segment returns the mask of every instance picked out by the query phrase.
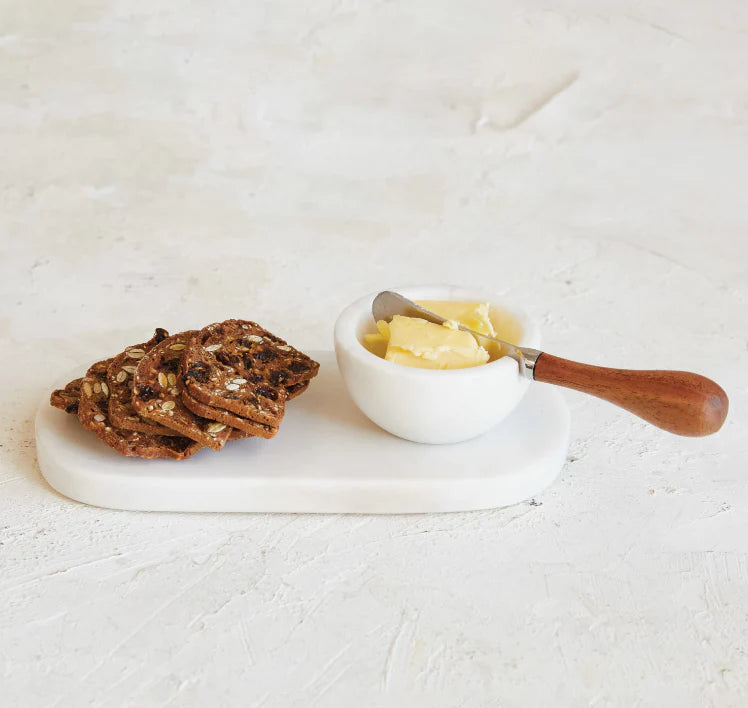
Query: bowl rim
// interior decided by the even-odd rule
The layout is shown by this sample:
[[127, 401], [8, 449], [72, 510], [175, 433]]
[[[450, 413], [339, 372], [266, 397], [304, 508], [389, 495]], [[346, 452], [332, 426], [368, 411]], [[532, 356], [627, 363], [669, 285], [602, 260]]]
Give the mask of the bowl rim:
[[[371, 315], [371, 302], [381, 290], [377, 290], [361, 297], [348, 305], [339, 315], [334, 326], [335, 351], [343, 350], [362, 364], [393, 375], [416, 377], [451, 378], [485, 376], [508, 373], [511, 367], [515, 369], [518, 377], [523, 378], [516, 363], [511, 357], [505, 356], [482, 365], [457, 369], [424, 369], [400, 365], [386, 360], [369, 351], [357, 337], [357, 329], [362, 317], [367, 314]], [[523, 310], [481, 289], [454, 285], [440, 285], [428, 284], [385, 288], [399, 293], [410, 299], [442, 299], [446, 300], [463, 298], [474, 301], [485, 302], [506, 312], [516, 319], [522, 328], [522, 335], [519, 345], [535, 348], [540, 347], [540, 329], [536, 321]], [[422, 291], [435, 291], [452, 295], [431, 295], [414, 294]]]

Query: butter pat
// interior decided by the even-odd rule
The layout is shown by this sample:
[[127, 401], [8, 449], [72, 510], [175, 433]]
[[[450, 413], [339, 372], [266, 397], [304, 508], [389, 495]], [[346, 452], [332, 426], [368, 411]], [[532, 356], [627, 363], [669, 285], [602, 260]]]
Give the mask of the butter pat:
[[423, 300], [415, 302], [420, 306], [446, 319], [451, 323], [459, 323], [478, 333], [489, 336], [497, 336], [489, 315], [489, 307], [487, 303], [462, 302], [450, 301], [429, 301]]
[[[411, 367], [434, 369], [458, 369], [476, 366], [487, 363], [489, 359], [488, 352], [478, 344], [475, 338], [467, 332], [428, 322], [419, 318], [402, 317], [398, 315], [393, 318], [388, 327], [388, 343], [384, 358], [389, 361]], [[380, 327], [380, 334], [384, 337], [384, 333]]]
[[388, 322], [381, 320], [376, 323], [378, 332], [364, 335], [364, 341], [367, 348], [373, 353], [381, 358], [385, 357], [388, 345], [390, 335]]
[[[455, 369], [472, 367], [487, 363], [490, 358], [489, 352], [469, 333], [458, 329], [458, 325], [463, 325], [479, 333], [491, 336], [496, 335], [489, 313], [488, 303], [444, 301], [417, 301], [417, 304], [445, 318], [446, 322], [441, 326], [419, 318], [395, 316], [390, 323], [382, 321], [377, 322], [377, 332], [364, 335], [364, 345], [374, 354], [392, 362], [411, 367], [434, 369]], [[495, 356], [499, 351], [491, 349]]]

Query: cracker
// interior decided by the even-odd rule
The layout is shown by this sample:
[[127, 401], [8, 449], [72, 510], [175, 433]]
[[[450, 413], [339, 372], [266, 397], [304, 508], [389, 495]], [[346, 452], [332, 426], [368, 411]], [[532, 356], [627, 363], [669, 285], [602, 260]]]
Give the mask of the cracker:
[[91, 431], [111, 448], [124, 456], [136, 456], [151, 459], [158, 458], [185, 459], [201, 448], [199, 444], [185, 437], [164, 436], [152, 435], [135, 431], [123, 430], [112, 426], [108, 418], [108, 392], [106, 388], [106, 372], [113, 359], [98, 362], [91, 367], [81, 382], [78, 417], [84, 428]]
[[134, 376], [132, 405], [137, 414], [151, 421], [172, 429], [185, 436], [215, 450], [220, 450], [225, 444], [231, 434], [231, 428], [221, 426], [214, 421], [194, 414], [184, 404], [181, 397], [182, 383], [179, 373], [179, 364], [188, 341], [197, 332], [189, 331], [168, 337], [155, 346], [140, 359]]
[[317, 374], [319, 364], [255, 323], [242, 320], [229, 320], [205, 327], [189, 341], [180, 367], [185, 388], [193, 399], [213, 407], [226, 410], [248, 420], [275, 427], [279, 426], [285, 411], [285, 403], [288, 398], [287, 388], [306, 383]]
[[182, 390], [182, 400], [185, 406], [195, 414], [205, 418], [211, 419], [246, 433], [248, 435], [269, 439], [277, 433], [278, 428], [251, 421], [240, 417], [223, 409], [218, 409], [203, 403], [191, 397], [187, 390]]
[[83, 378], [77, 378], [70, 382], [62, 389], [58, 389], [53, 392], [50, 397], [50, 404], [55, 407], [65, 411], [70, 414], [77, 414], [78, 410], [80, 395], [80, 390]]
[[301, 383], [296, 384], [286, 387], [287, 392], [288, 396], [287, 401], [292, 400], [305, 392], [309, 386], [310, 381], [306, 381]]
[[168, 332], [161, 328], [157, 328], [152, 338], [147, 342], [128, 347], [113, 359], [107, 370], [107, 383], [109, 390], [109, 419], [113, 425], [119, 428], [152, 434], [173, 436], [180, 434], [172, 429], [145, 419], [137, 414], [132, 404], [132, 393], [135, 370], [141, 358], [155, 346], [169, 336]]

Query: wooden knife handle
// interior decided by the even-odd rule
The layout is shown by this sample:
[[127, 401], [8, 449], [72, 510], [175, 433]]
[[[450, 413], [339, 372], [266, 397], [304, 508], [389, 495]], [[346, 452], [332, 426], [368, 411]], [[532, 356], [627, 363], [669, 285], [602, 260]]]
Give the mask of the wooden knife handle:
[[718, 432], [727, 416], [729, 402], [725, 391], [712, 380], [697, 374], [683, 371], [653, 370], [628, 370], [593, 366], [542, 353], [535, 363], [534, 372], [535, 380], [569, 388], [595, 396], [615, 404], [669, 432], [685, 436], [703, 436]]

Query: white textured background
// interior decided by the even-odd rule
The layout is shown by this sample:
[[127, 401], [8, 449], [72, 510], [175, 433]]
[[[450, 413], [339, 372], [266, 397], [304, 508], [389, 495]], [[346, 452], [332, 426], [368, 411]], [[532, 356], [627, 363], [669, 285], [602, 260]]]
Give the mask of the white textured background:
[[[4, 707], [131, 706], [748, 706], [748, 332], [748, 228], [748, 6], [739, 0], [715, 2], [323, 2], [1, 0], [0, 5], [0, 618], [0, 702]], [[668, 436], [605, 404], [568, 393], [573, 419], [571, 454], [561, 480], [532, 504], [469, 514], [387, 517], [141, 514], [101, 510], [68, 502], [44, 485], [35, 461], [31, 415], [55, 373], [145, 338], [156, 324], [175, 330], [233, 316], [254, 318], [303, 347], [328, 348], [337, 311], [359, 294], [385, 286], [423, 282], [478, 283], [539, 316], [549, 351], [602, 364], [693, 369], [718, 379], [731, 396], [731, 415], [719, 436], [695, 441]]]

